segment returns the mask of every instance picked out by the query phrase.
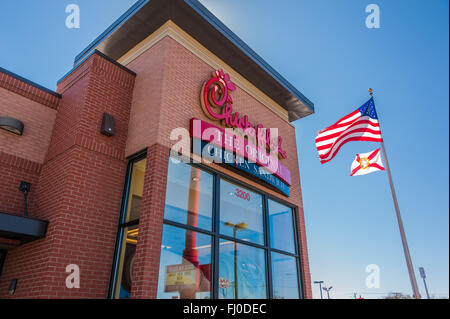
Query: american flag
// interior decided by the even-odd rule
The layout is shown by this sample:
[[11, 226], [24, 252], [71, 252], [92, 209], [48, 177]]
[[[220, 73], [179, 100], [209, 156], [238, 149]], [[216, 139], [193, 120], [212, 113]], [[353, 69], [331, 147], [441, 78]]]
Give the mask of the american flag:
[[382, 137], [373, 98], [353, 112], [344, 117], [334, 124], [327, 128], [319, 132], [315, 140], [317, 149], [319, 153], [320, 160], [322, 164], [327, 163], [335, 157], [341, 147], [348, 142], [353, 141], [359, 141], [382, 142]]

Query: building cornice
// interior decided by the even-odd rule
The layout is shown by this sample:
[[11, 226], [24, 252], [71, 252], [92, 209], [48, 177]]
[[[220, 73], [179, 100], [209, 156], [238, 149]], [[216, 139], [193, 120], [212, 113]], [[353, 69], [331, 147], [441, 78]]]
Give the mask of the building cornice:
[[234, 69], [208, 50], [172, 21], [169, 20], [157, 30], [142, 41], [124, 55], [118, 59], [119, 64], [126, 66], [164, 38], [169, 37], [177, 42], [215, 70], [222, 69], [232, 77], [234, 83], [244, 91], [264, 105], [283, 120], [290, 124], [287, 110], [283, 108], [242, 76]]

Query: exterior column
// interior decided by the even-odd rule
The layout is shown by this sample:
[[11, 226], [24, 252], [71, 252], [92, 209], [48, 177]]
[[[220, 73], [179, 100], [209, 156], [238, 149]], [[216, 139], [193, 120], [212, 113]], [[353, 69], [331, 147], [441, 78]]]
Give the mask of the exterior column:
[[169, 155], [170, 149], [159, 144], [155, 144], [147, 148], [147, 158], [144, 182], [143, 197], [140, 213], [139, 234], [134, 264], [133, 278], [132, 283], [131, 298], [140, 299], [155, 299], [157, 295], [158, 280], [164, 212]]

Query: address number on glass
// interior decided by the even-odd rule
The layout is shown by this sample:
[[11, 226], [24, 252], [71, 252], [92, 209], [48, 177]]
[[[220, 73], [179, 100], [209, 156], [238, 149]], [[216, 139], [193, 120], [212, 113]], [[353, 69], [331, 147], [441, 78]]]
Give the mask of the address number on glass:
[[236, 193], [235, 193], [237, 197], [245, 200], [250, 201], [250, 193], [248, 193], [237, 188], [236, 189]]

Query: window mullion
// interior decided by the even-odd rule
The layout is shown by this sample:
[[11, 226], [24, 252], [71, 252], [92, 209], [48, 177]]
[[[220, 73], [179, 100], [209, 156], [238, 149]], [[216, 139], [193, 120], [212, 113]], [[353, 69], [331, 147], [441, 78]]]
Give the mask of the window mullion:
[[218, 237], [220, 226], [220, 178], [218, 174], [215, 174], [214, 182], [213, 195], [214, 200], [213, 207], [213, 250], [213, 256], [212, 289], [212, 299], [219, 299], [218, 289], [219, 291], [219, 258], [220, 254], [219, 243], [219, 235]]
[[271, 257], [270, 234], [269, 214], [268, 211], [268, 199], [266, 195], [264, 195], [263, 198], [264, 203], [263, 204], [264, 227], [266, 249], [266, 266], [267, 272], [266, 276], [267, 284], [267, 295], [268, 299], [273, 299], [273, 293], [272, 276]]
[[294, 230], [294, 236], [296, 253], [297, 257], [296, 256], [297, 266], [297, 273], [298, 285], [299, 295], [300, 299], [305, 297], [303, 291], [303, 284], [302, 286], [303, 280], [302, 265], [301, 260], [300, 241], [298, 231], [297, 209], [296, 208], [292, 208], [292, 214]]
[[134, 160], [128, 162], [126, 171], [125, 184], [123, 190], [123, 195], [121, 205], [121, 209], [119, 215], [119, 220], [114, 249], [114, 259], [112, 265], [112, 269], [110, 279], [110, 284], [108, 293], [108, 297], [111, 299], [115, 298], [114, 294], [116, 287], [120, 256], [119, 247], [121, 247], [123, 240], [123, 226], [125, 218], [128, 201], [129, 191]]

